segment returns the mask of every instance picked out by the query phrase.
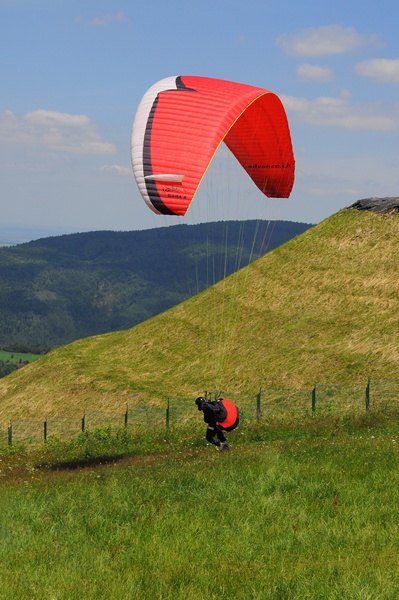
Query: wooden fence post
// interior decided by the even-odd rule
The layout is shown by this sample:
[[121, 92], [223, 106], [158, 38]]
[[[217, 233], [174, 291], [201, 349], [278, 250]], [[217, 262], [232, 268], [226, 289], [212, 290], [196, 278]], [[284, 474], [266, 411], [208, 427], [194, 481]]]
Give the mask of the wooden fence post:
[[128, 425], [128, 404], [126, 404], [126, 409], [124, 419], [124, 423], [125, 429]]
[[168, 397], [166, 412], [166, 429], [169, 429], [170, 421], [170, 401]]
[[8, 444], [11, 445], [12, 445], [12, 421], [10, 421], [10, 423], [8, 427]]
[[368, 378], [368, 380], [366, 388], [365, 401], [365, 405], [366, 411], [368, 411], [370, 406], [370, 378]]
[[312, 412], [315, 412], [316, 408], [316, 384], [315, 384], [312, 390]]
[[257, 420], [259, 421], [262, 415], [261, 410], [261, 402], [262, 388], [260, 388], [259, 392], [257, 395], [256, 412]]

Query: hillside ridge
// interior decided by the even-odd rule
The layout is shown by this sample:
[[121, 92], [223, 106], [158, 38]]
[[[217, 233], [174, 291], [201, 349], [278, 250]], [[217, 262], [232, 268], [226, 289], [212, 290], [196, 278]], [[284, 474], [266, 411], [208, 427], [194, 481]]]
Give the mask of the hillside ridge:
[[221, 389], [228, 394], [256, 393], [261, 386], [272, 385], [292, 387], [312, 386], [316, 382], [364, 385], [368, 377], [397, 378], [399, 362], [399, 266], [398, 262], [399, 216], [344, 209], [208, 289], [180, 304], [128, 330], [80, 340], [58, 349], [0, 381], [0, 413], [3, 417], [15, 415], [76, 414], [85, 407], [106, 410], [118, 410], [127, 403], [163, 403], [167, 397], [192, 397], [206, 389]]

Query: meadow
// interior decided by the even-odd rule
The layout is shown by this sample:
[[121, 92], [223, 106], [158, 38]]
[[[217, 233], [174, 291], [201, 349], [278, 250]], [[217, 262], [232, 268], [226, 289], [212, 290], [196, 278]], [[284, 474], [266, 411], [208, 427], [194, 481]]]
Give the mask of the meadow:
[[136, 436], [124, 430], [98, 430], [67, 444], [55, 442], [29, 449], [2, 449], [0, 510], [1, 542], [0, 599], [91, 599], [114, 598], [213, 600], [217, 598], [258, 599], [393, 599], [399, 596], [399, 547], [397, 509], [399, 498], [399, 438], [398, 413], [376, 413], [343, 417], [306, 415], [245, 423], [229, 437], [234, 450], [224, 453], [205, 445], [203, 424], [171, 429], [168, 435], [158, 429]]
[[10, 351], [0, 350], [0, 361], [19, 363], [30, 362], [36, 360], [41, 356], [39, 354], [27, 353], [23, 353]]
[[[5, 421], [54, 419], [56, 415], [72, 418], [86, 410], [123, 413], [129, 405], [129, 415], [141, 406], [164, 411], [166, 400], [177, 398], [192, 399], [205, 389], [233, 391], [239, 405], [246, 392], [252, 400], [252, 412], [243, 406], [244, 417], [238, 430], [228, 435], [233, 451], [224, 453], [205, 444], [205, 427], [198, 415], [179, 425], [171, 402], [171, 427], [154, 427], [154, 420], [126, 427], [89, 429], [67, 442], [50, 436], [46, 443], [33, 443], [24, 448], [17, 443], [0, 448], [0, 599], [115, 600], [231, 600], [396, 600], [399, 596], [399, 413], [396, 393], [390, 398], [376, 383], [397, 380], [399, 315], [397, 242], [399, 217], [342, 211], [202, 293], [130, 330], [83, 339], [51, 352], [0, 381], [0, 417]], [[302, 405], [301, 395], [293, 394], [298, 410], [284, 410], [287, 394], [269, 398], [269, 389], [309, 390]], [[262, 387], [262, 418], [255, 420], [255, 398]], [[346, 391], [339, 406], [329, 393], [339, 388]], [[311, 389], [316, 390], [316, 411], [311, 411]], [[371, 403], [368, 411], [366, 388], [371, 380]]]

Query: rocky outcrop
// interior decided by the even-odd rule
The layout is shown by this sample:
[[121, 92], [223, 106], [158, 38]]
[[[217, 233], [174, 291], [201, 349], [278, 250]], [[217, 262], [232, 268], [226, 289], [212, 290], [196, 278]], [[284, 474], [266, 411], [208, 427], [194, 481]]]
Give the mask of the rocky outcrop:
[[348, 207], [350, 208], [360, 210], [365, 210], [372, 211], [378, 213], [399, 213], [399, 197], [385, 197], [381, 198], [377, 197], [372, 197], [370, 198], [361, 199]]

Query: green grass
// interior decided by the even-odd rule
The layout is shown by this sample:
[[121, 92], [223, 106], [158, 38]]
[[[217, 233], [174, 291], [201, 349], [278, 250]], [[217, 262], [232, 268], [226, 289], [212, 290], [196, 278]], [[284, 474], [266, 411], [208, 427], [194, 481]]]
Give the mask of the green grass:
[[0, 351], [0, 361], [18, 363], [31, 362], [39, 358], [42, 355], [30, 353], [24, 353], [9, 351]]
[[0, 508], [2, 568], [0, 572], [0, 596], [20, 600], [37, 598], [80, 599], [125, 598], [211, 600], [221, 597], [243, 599], [396, 599], [399, 595], [399, 565], [397, 511], [399, 499], [399, 429], [397, 416], [378, 413], [359, 417], [282, 419], [251, 423], [229, 435], [234, 451], [225, 454], [205, 445], [203, 426], [188, 430], [172, 430], [168, 439], [155, 431], [140, 439], [116, 439], [114, 432], [98, 432], [69, 445], [70, 457], [102, 458], [111, 448], [135, 451], [120, 461], [65, 470], [38, 467], [38, 463], [56, 464], [58, 457], [66, 456], [65, 446], [38, 447], [34, 451], [2, 455]]
[[[234, 451], [225, 454], [205, 445], [203, 423], [193, 422], [169, 429], [101, 429], [89, 431], [66, 443], [53, 439], [45, 445], [3, 447], [0, 453], [0, 556], [0, 598], [27, 600], [47, 598], [66, 599], [217, 600], [290, 600], [396, 600], [399, 596], [398, 506], [399, 502], [399, 411], [376, 410], [372, 385], [372, 411], [364, 412], [364, 388], [368, 377], [381, 381], [395, 379], [398, 371], [399, 315], [397, 247], [399, 219], [344, 210], [201, 295], [129, 331], [82, 340], [45, 356], [0, 381], [0, 413], [3, 418], [42, 418], [53, 415], [77, 416], [85, 408], [123, 413], [127, 403], [164, 407], [166, 398], [187, 398], [187, 404], [205, 389], [213, 389], [216, 364], [224, 391], [232, 390], [239, 405], [244, 391], [253, 399], [262, 385], [266, 402], [268, 386], [311, 389], [315, 382], [353, 387], [353, 393], [343, 397], [342, 414], [330, 400], [331, 387], [318, 385], [317, 411], [288, 416], [279, 393], [268, 401], [282, 406], [279, 414], [266, 410], [259, 424], [245, 417], [238, 431], [228, 435]], [[351, 402], [359, 392], [359, 409]]]

